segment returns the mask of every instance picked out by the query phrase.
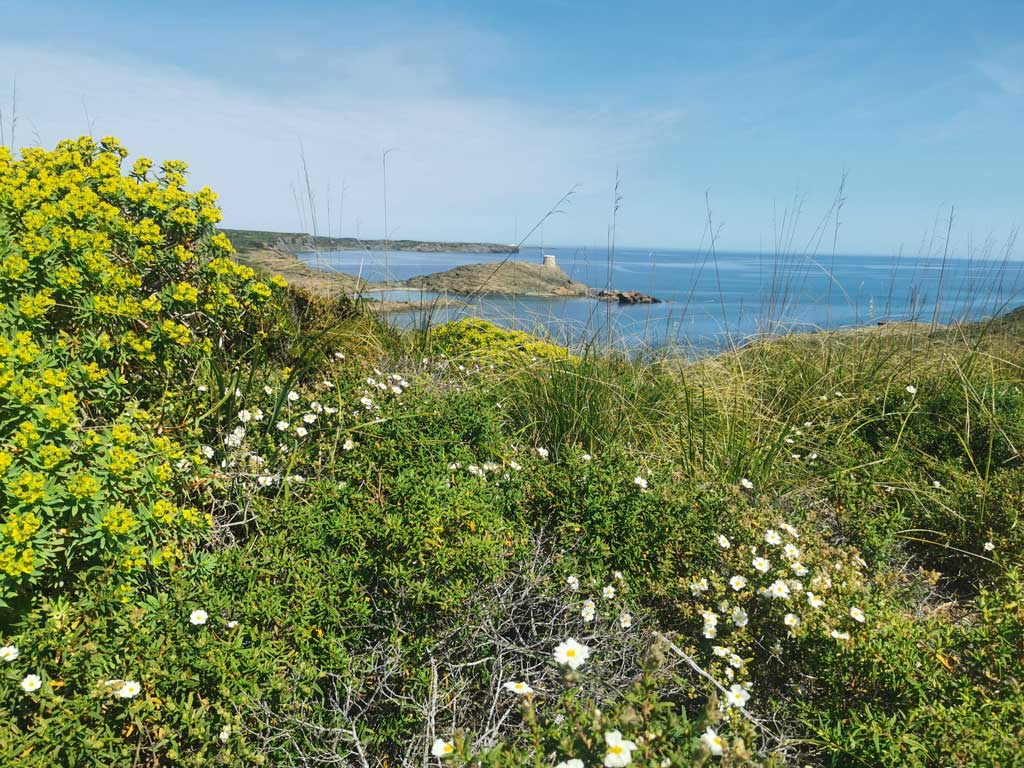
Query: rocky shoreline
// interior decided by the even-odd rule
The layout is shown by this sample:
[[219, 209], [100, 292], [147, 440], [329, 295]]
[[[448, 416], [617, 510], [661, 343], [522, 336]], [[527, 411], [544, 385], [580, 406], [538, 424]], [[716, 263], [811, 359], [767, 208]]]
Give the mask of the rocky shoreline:
[[[297, 257], [302, 248], [293, 250], [283, 246], [289, 241], [287, 233], [263, 233], [245, 232], [242, 237], [232, 237], [239, 261], [265, 273], [280, 274], [289, 284], [317, 295], [328, 296], [346, 295], [355, 296], [371, 291], [417, 290], [446, 295], [437, 301], [417, 302], [383, 300], [367, 302], [374, 308], [383, 311], [396, 311], [402, 308], [419, 308], [424, 304], [437, 307], [439, 301], [447, 306], [464, 304], [460, 300], [446, 297], [511, 296], [563, 298], [589, 298], [627, 306], [660, 303], [660, 299], [637, 292], [608, 289], [600, 290], [571, 279], [556, 263], [553, 256], [546, 256], [543, 263], [506, 260], [494, 263], [469, 264], [400, 281], [374, 282], [341, 272], [316, 269]], [[281, 235], [278, 241], [282, 245], [268, 245], [250, 235]], [[451, 245], [420, 243], [425, 247], [433, 245]], [[461, 244], [468, 248], [479, 244]]]

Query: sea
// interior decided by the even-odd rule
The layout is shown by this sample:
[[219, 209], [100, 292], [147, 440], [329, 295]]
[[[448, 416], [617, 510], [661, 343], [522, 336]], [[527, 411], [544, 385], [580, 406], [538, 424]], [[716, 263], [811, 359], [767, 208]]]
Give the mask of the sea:
[[[896, 321], [940, 322], [984, 320], [1024, 304], [1024, 261], [1000, 258], [945, 258], [941, 256], [762, 254], [660, 249], [560, 247], [524, 247], [518, 254], [327, 251], [298, 254], [310, 267], [359, 275], [369, 281], [401, 280], [462, 265], [511, 259], [541, 264], [543, 254], [555, 255], [557, 264], [573, 279], [594, 287], [637, 291], [660, 299], [661, 303], [624, 306], [587, 298], [479, 297], [468, 300], [468, 306], [446, 307], [429, 305], [441, 295], [420, 289], [367, 292], [365, 297], [427, 303], [429, 309], [388, 313], [387, 321], [402, 327], [445, 322], [467, 316], [480, 317], [508, 327], [545, 335], [570, 346], [595, 343], [637, 352], [673, 347], [699, 353], [718, 350], [762, 335], [857, 327]], [[467, 301], [467, 297], [452, 295], [452, 300]]]

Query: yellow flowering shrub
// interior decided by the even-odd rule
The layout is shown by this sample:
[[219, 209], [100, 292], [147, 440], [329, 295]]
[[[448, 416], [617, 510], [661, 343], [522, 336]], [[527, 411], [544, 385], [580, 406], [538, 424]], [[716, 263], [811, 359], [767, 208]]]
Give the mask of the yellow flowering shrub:
[[438, 326], [431, 331], [436, 348], [443, 350], [449, 357], [466, 357], [475, 361], [498, 364], [534, 359], [566, 359], [571, 357], [566, 349], [521, 331], [504, 329], [484, 320], [468, 317]]
[[212, 349], [229, 350], [263, 334], [281, 318], [281, 286], [232, 261], [230, 240], [214, 229], [221, 216], [212, 190], [186, 191], [186, 164], [174, 160], [159, 166], [140, 158], [126, 174], [121, 170], [127, 151], [113, 138], [62, 141], [51, 151], [29, 147], [16, 160], [6, 147], [0, 150], [0, 602], [68, 578], [74, 572], [100, 563], [131, 572], [162, 562], [207, 527], [207, 518], [186, 504], [184, 490], [196, 477], [196, 465], [172, 438], [158, 435], [160, 424], [136, 404], [171, 399], [162, 409], [173, 413], [173, 393]]

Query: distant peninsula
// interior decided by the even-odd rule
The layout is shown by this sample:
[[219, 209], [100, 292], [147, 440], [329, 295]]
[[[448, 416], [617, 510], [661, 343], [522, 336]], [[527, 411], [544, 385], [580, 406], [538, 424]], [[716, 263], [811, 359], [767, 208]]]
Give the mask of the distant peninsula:
[[230, 239], [238, 251], [248, 251], [264, 249], [276, 249], [290, 253], [323, 250], [392, 251], [435, 252], [457, 252], [514, 254], [519, 252], [519, 246], [477, 242], [442, 242], [436, 241], [364, 239], [349, 237], [332, 237], [311, 235], [306, 233], [293, 233], [232, 229], [221, 229]]

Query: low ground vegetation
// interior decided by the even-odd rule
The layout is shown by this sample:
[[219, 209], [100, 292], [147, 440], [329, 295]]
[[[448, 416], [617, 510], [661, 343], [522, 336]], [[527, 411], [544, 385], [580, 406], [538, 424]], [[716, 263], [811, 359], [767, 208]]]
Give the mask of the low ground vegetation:
[[907, 766], [1020, 764], [1024, 737], [1024, 597], [1022, 336], [1011, 321], [927, 333], [912, 327], [767, 339], [697, 362], [669, 353], [639, 362], [594, 349], [566, 350], [471, 320], [427, 332], [395, 333], [347, 299], [315, 300], [233, 261], [212, 191], [187, 192], [183, 162], [123, 164], [127, 153], [115, 140], [82, 139], [14, 156], [0, 151], [0, 765], [395, 766]]

